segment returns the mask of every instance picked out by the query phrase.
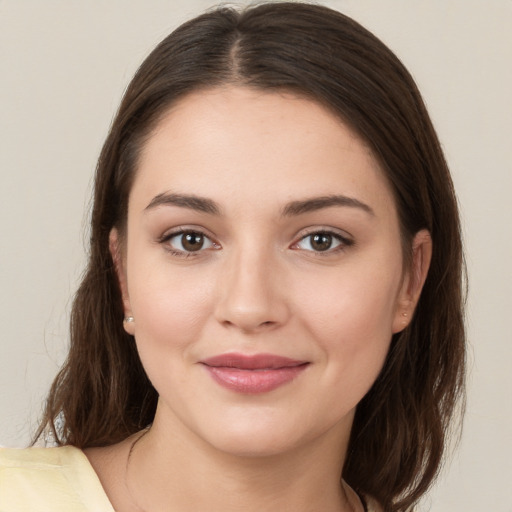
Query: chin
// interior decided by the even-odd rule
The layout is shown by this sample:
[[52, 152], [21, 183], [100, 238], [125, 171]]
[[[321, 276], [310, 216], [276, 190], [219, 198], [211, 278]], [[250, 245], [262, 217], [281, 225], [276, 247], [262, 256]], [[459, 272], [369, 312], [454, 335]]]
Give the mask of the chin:
[[201, 432], [196, 431], [211, 447], [226, 454], [243, 458], [262, 458], [290, 454], [308, 446], [318, 443], [322, 444], [322, 439], [334, 438], [341, 442], [344, 437], [344, 432], [350, 432], [352, 416], [348, 417], [346, 422], [337, 422], [330, 418], [326, 421], [310, 423], [311, 418], [301, 417], [294, 417], [288, 411], [285, 415], [272, 413], [268, 411], [251, 411], [245, 410], [234, 414], [231, 418], [227, 415], [219, 415], [211, 421], [201, 423], [207, 427]]
[[225, 408], [221, 407], [209, 411], [203, 410], [203, 414], [182, 417], [184, 428], [195, 437], [201, 440], [204, 448], [209, 448], [227, 454], [240, 457], [261, 457], [274, 456], [292, 450], [296, 447], [307, 432], [296, 427], [301, 423], [290, 417], [289, 411], [277, 411], [271, 407], [242, 407], [238, 406]]
[[276, 432], [275, 429], [269, 430], [259, 430], [251, 429], [251, 431], [241, 430], [224, 432], [224, 435], [213, 438], [210, 432], [210, 444], [219, 451], [232, 456], [243, 458], [262, 458], [279, 456], [292, 451], [302, 444], [298, 438], [295, 432], [291, 438], [290, 432]]

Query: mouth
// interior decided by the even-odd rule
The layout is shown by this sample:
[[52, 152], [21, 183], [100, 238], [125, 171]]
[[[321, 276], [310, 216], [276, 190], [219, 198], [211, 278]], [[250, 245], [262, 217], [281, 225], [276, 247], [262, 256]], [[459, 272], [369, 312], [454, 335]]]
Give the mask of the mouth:
[[268, 354], [247, 355], [232, 353], [228, 353], [206, 359], [200, 362], [208, 372], [215, 382], [223, 387], [235, 392], [253, 394], [269, 392], [290, 382], [298, 376], [309, 366], [309, 362]]

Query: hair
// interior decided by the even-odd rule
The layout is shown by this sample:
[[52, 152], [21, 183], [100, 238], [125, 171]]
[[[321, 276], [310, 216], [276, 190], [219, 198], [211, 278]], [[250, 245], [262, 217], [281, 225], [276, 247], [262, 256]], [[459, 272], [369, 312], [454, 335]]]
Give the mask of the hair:
[[163, 40], [142, 64], [127, 89], [100, 155], [96, 172], [89, 261], [72, 307], [69, 356], [53, 383], [37, 436], [51, 431], [59, 445], [71, 444], [82, 448], [114, 444], [153, 422], [158, 396], [141, 365], [133, 338], [124, 332], [121, 294], [109, 247], [109, 233], [115, 226], [122, 234], [126, 223], [128, 199], [140, 152], [158, 122], [174, 103], [193, 91], [226, 85], [239, 85], [266, 91], [289, 91], [323, 104], [367, 142], [393, 189], [404, 246], [405, 266], [410, 260], [412, 238], [421, 228], [429, 230], [434, 245], [430, 269], [412, 321], [404, 331], [393, 336], [385, 364], [376, 382], [357, 407], [342, 477], [360, 493], [376, 499], [386, 512], [409, 511], [429, 487], [437, 475], [455, 414], [464, 402], [465, 335], [463, 321], [463, 256], [457, 204], [450, 175], [437, 137], [415, 83], [400, 61], [382, 42], [356, 22], [338, 12], [322, 6], [290, 2], [274, 2], [239, 9], [219, 7], [185, 23]]

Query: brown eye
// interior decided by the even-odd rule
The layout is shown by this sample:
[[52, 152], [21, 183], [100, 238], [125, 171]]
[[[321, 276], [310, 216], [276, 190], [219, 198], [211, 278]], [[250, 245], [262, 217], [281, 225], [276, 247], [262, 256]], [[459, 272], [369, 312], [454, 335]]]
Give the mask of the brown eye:
[[327, 233], [316, 233], [318, 234], [311, 235], [311, 239], [310, 243], [313, 250], [318, 251], [325, 251], [331, 248], [333, 241], [333, 236]]
[[342, 249], [353, 245], [353, 241], [337, 233], [326, 231], [318, 231], [305, 236], [295, 244], [293, 248], [318, 253], [331, 253], [336, 251], [336, 249]]
[[197, 233], [191, 232], [182, 234], [182, 246], [184, 250], [190, 252], [197, 251], [203, 248], [204, 242], [204, 235]]
[[174, 234], [171, 234], [163, 239], [162, 242], [169, 246], [174, 251], [177, 253], [192, 253], [214, 248], [218, 248], [218, 246], [211, 241], [207, 236], [200, 232], [194, 231], [182, 231]]

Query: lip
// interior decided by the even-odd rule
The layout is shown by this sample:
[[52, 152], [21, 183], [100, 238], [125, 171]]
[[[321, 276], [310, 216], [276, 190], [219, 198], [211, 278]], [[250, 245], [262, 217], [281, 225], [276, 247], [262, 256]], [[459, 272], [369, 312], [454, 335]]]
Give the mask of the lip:
[[233, 353], [228, 353], [216, 356], [200, 361], [200, 362], [218, 384], [232, 391], [253, 394], [269, 392], [293, 380], [308, 367], [309, 361], [297, 360], [271, 354], [264, 354], [248, 355]]

